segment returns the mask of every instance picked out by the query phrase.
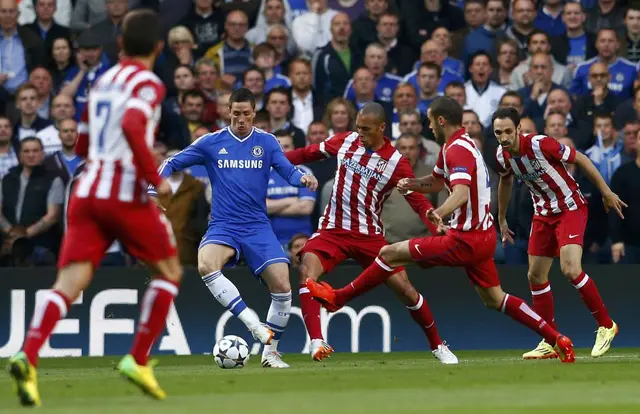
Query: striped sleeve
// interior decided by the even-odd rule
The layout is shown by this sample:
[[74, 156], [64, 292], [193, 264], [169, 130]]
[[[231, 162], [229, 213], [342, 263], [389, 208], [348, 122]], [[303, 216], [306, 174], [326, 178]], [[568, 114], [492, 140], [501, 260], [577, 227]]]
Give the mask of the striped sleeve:
[[436, 164], [432, 173], [433, 176], [437, 178], [444, 178], [444, 166], [443, 151], [442, 149], [439, 153], [438, 158]]
[[496, 157], [497, 163], [496, 162], [497, 171], [501, 176], [506, 177], [514, 173], [510, 166], [505, 159], [504, 154], [504, 150], [503, 152], [502, 146], [498, 146], [496, 153]]
[[449, 179], [451, 188], [457, 185], [471, 186], [472, 181], [472, 177], [475, 172], [476, 164], [474, 155], [466, 148], [461, 145], [451, 145], [447, 151], [447, 166], [450, 173]]
[[546, 158], [550, 160], [561, 161], [565, 163], [573, 163], [576, 156], [576, 149], [559, 143], [556, 139], [549, 137], [545, 136], [539, 140], [539, 145], [541, 150]]

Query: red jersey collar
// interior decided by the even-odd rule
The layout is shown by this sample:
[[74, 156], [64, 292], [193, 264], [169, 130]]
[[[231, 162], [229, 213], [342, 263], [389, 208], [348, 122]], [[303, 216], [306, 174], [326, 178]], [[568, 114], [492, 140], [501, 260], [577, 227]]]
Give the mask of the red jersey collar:
[[122, 57], [119, 61], [120, 64], [124, 66], [135, 66], [139, 68], [140, 69], [147, 69], [139, 60], [129, 57], [124, 56], [126, 57]]
[[447, 146], [451, 144], [452, 142], [466, 134], [466, 129], [463, 127], [453, 133], [451, 137], [446, 141], [446, 144]]

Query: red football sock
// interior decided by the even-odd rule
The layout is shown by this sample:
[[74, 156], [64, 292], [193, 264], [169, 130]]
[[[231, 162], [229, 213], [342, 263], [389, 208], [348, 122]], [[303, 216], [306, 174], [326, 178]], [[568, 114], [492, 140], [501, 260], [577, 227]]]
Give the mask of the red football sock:
[[530, 284], [530, 286], [532, 297], [532, 308], [537, 313], [556, 331], [557, 327], [555, 323], [553, 294], [552, 293], [549, 280], [547, 282], [538, 285]]
[[509, 316], [513, 319], [535, 331], [544, 338], [546, 342], [553, 346], [555, 345], [558, 332], [554, 329], [539, 315], [530, 308], [524, 301], [517, 297], [507, 294], [506, 294], [501, 307], [501, 311]]
[[165, 327], [166, 320], [172, 301], [178, 293], [178, 286], [173, 282], [163, 279], [154, 279], [150, 284], [143, 298], [137, 330], [131, 350], [131, 354], [139, 365], [146, 365], [148, 361], [148, 356], [154, 342], [163, 331]]
[[45, 294], [41, 303], [37, 303], [33, 316], [26, 338], [23, 349], [29, 361], [32, 365], [37, 366], [37, 360], [39, 351], [42, 346], [50, 336], [58, 321], [64, 318], [70, 306], [71, 301], [58, 291], [53, 290]]
[[320, 302], [314, 300], [305, 284], [300, 285], [299, 295], [300, 305], [304, 322], [308, 332], [310, 339], [323, 339], [321, 328], [320, 317], [321, 306]]
[[335, 290], [336, 298], [336, 302], [341, 305], [345, 304], [350, 300], [365, 293], [383, 283], [391, 276], [394, 270], [379, 257], [376, 258], [373, 263], [362, 273], [348, 285], [340, 289]]
[[429, 342], [431, 351], [437, 349], [438, 345], [442, 344], [442, 341], [440, 337], [431, 311], [426, 300], [420, 294], [417, 304], [413, 306], [408, 306], [407, 308], [410, 312], [412, 318], [423, 330]]
[[585, 304], [597, 322], [599, 326], [603, 326], [607, 328], [611, 328], [613, 323], [604, 304], [594, 281], [583, 271], [577, 278], [572, 281], [572, 283], [577, 290]]

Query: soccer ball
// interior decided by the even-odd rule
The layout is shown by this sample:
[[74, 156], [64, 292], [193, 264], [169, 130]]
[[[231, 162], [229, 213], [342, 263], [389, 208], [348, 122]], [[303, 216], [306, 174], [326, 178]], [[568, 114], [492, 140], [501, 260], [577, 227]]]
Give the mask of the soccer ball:
[[248, 361], [250, 356], [249, 347], [245, 340], [235, 335], [227, 335], [218, 341], [213, 348], [213, 354], [215, 362], [220, 368], [227, 369], [243, 368]]

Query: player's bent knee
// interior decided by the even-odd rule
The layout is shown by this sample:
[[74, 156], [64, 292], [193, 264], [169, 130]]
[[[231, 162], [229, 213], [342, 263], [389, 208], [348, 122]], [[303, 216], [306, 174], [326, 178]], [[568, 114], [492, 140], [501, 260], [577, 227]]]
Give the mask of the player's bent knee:
[[573, 262], [563, 263], [561, 261], [561, 270], [562, 272], [568, 280], [573, 280], [580, 276], [582, 272], [581, 264]]
[[537, 272], [535, 272], [529, 271], [527, 275], [528, 279], [528, 281], [532, 284], [536, 285], [538, 284], [542, 284], [546, 282], [546, 276]]
[[395, 256], [396, 248], [395, 250], [395, 245], [385, 245], [387, 246], [383, 246], [379, 252], [379, 257], [383, 260], [388, 263], [394, 260]]

